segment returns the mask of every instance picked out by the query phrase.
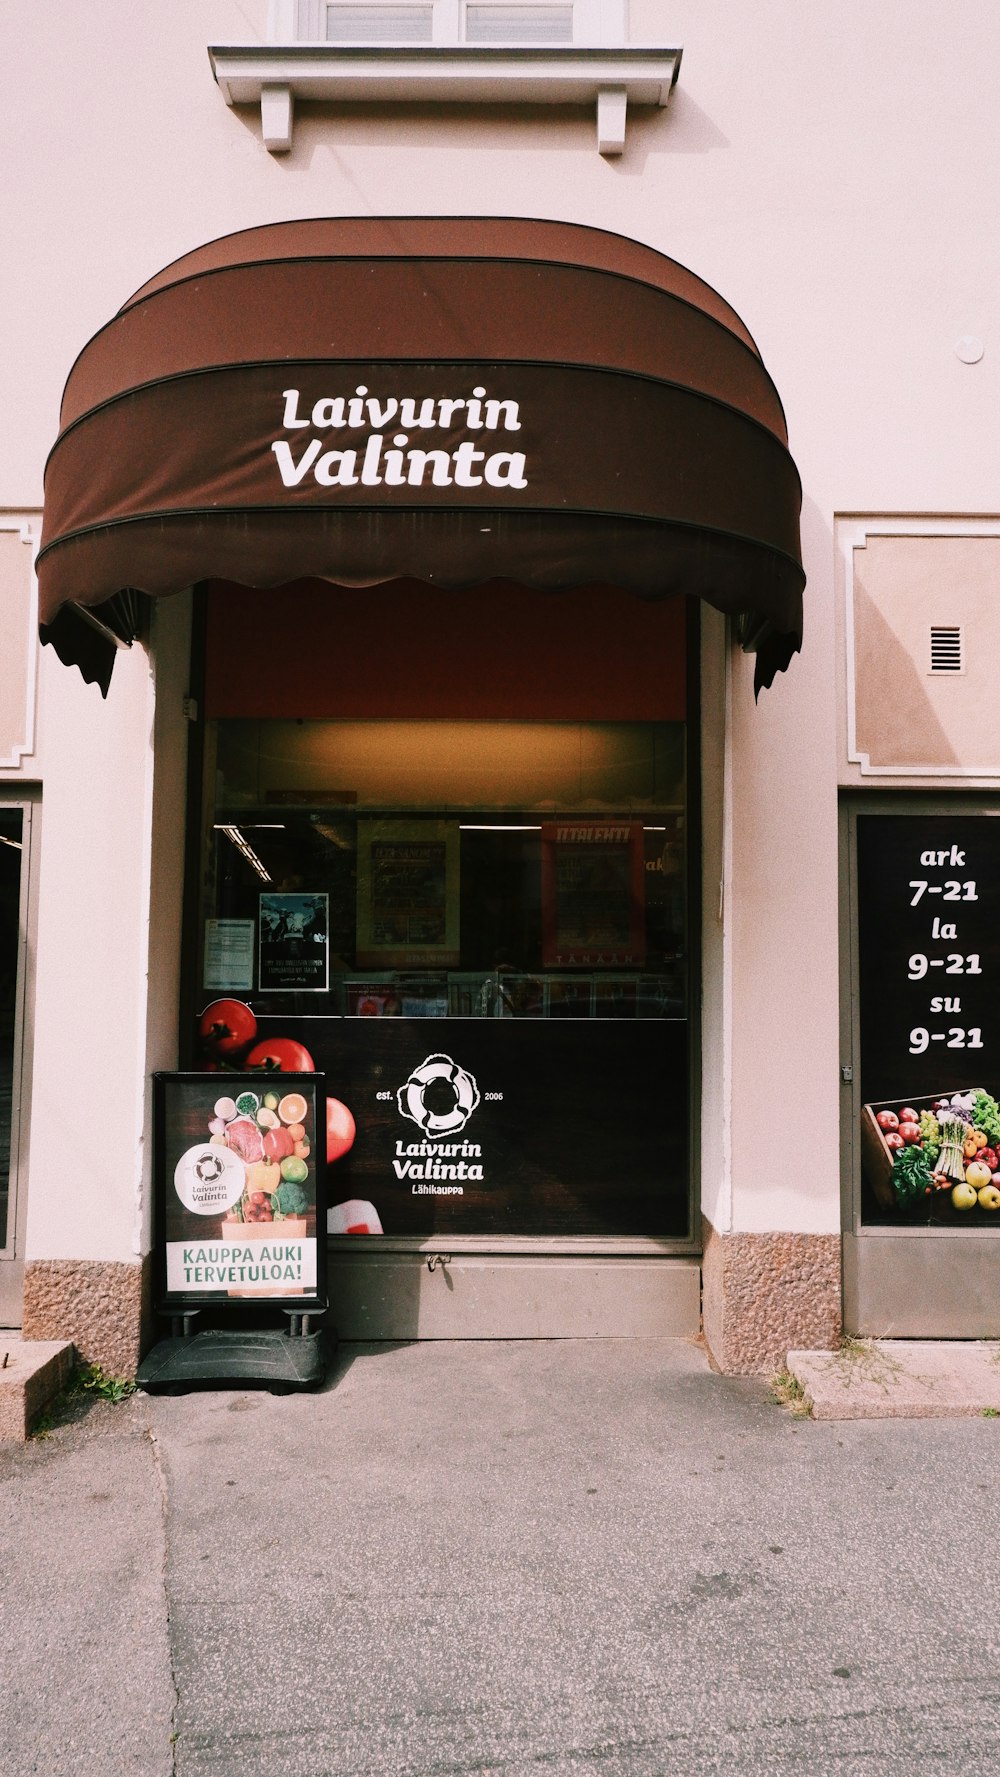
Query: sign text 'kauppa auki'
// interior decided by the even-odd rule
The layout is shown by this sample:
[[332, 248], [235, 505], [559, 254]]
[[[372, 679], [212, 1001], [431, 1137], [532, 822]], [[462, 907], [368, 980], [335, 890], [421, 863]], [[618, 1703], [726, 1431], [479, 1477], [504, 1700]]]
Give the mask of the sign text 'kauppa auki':
[[277, 1237], [271, 1241], [247, 1241], [241, 1244], [238, 1240], [166, 1243], [168, 1291], [182, 1291], [194, 1289], [223, 1290], [253, 1286], [272, 1285], [279, 1294], [282, 1289], [309, 1289], [316, 1285], [316, 1239], [282, 1239]]

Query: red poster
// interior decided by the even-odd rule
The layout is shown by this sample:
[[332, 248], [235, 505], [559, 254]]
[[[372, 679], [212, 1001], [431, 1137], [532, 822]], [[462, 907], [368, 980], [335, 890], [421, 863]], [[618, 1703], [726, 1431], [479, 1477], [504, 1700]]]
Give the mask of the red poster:
[[643, 828], [640, 822], [589, 821], [580, 819], [545, 823], [542, 827], [542, 877], [543, 965], [548, 968], [638, 967], [645, 962], [645, 882]]

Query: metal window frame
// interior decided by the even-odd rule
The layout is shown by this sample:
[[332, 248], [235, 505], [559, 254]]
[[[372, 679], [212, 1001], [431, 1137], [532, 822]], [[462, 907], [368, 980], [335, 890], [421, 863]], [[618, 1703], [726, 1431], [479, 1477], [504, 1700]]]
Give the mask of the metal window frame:
[[[701, 604], [691, 597], [687, 604], [685, 751], [686, 757], [686, 869], [688, 972], [688, 1122], [687, 1235], [661, 1236], [542, 1236], [484, 1235], [380, 1236], [378, 1251], [423, 1254], [439, 1251], [507, 1256], [605, 1256], [612, 1259], [638, 1256], [669, 1260], [698, 1258], [702, 1252], [701, 1205], [702, 1009], [703, 949], [702, 886], [703, 864], [702, 773]], [[215, 769], [214, 724], [204, 717], [204, 682], [207, 644], [208, 588], [203, 584], [194, 589], [190, 682], [199, 714], [191, 729], [188, 759], [185, 889], [181, 949], [181, 1068], [197, 1067], [198, 1059], [194, 1034], [197, 1015], [204, 1007], [205, 993], [200, 989], [204, 867], [213, 822]], [[353, 1237], [329, 1236], [331, 1252], [353, 1241]]]
[[22, 822], [18, 952], [14, 1015], [14, 1050], [12, 1083], [10, 1177], [7, 1219], [0, 1251], [0, 1327], [18, 1327], [21, 1318], [28, 1177], [29, 1128], [34, 1021], [34, 960], [36, 953], [38, 864], [41, 823], [40, 791], [22, 785], [0, 784], [0, 808], [21, 810]]
[[999, 1228], [932, 1225], [901, 1226], [862, 1222], [860, 1141], [861, 1093], [860, 1044], [860, 977], [858, 941], [857, 823], [859, 815], [895, 816], [954, 815], [1000, 819], [1000, 797], [979, 791], [843, 791], [839, 810], [840, 892], [840, 1134], [844, 1325], [849, 1334], [866, 1337], [978, 1339], [1000, 1337], [1000, 1265]]

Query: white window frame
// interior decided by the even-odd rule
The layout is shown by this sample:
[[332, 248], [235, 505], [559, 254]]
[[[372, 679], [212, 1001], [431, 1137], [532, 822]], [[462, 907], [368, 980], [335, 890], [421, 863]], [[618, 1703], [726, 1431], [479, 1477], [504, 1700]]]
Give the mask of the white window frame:
[[[628, 39], [628, 0], [553, 0], [571, 7], [573, 15], [573, 44], [604, 46], [624, 44]], [[326, 36], [326, 16], [329, 0], [269, 0], [268, 37], [269, 42], [317, 42], [336, 41]], [[443, 44], [457, 44], [465, 41], [464, 17], [468, 0], [412, 0], [415, 7], [431, 5], [433, 9], [433, 42]], [[383, 6], [405, 4], [407, 0], [365, 0], [373, 12]], [[505, 4], [530, 8], [538, 0], [504, 0]], [[490, 0], [473, 0], [473, 3], [488, 4]]]

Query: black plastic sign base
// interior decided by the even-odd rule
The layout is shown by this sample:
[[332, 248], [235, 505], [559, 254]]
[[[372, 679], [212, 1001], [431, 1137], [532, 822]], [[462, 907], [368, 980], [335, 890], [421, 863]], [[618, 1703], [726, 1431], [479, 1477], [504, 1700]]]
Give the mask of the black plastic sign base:
[[256, 1383], [282, 1393], [319, 1388], [326, 1377], [329, 1335], [321, 1331], [291, 1335], [280, 1330], [248, 1330], [208, 1329], [200, 1333], [163, 1339], [152, 1348], [140, 1365], [136, 1382], [148, 1392], [176, 1392], [201, 1387], [222, 1387]]

